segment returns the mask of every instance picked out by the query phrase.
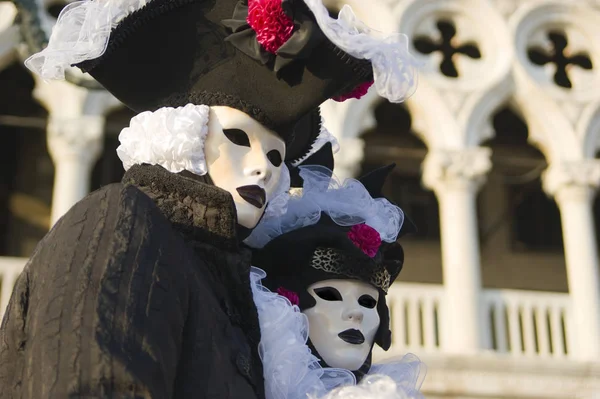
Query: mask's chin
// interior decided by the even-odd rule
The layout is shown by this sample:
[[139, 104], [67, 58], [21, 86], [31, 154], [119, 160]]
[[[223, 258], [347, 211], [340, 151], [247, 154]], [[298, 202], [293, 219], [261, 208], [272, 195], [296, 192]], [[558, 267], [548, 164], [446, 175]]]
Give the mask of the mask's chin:
[[234, 199], [237, 213], [238, 224], [245, 228], [250, 230], [254, 229], [261, 219], [265, 212], [266, 206], [262, 208], [258, 208], [255, 206], [248, 203], [242, 199]]
[[[350, 370], [355, 376], [358, 382], [360, 382], [364, 376], [368, 373], [371, 367], [372, 361], [372, 352], [374, 344], [373, 343], [367, 356], [365, 360], [359, 368], [355, 370]], [[307, 344], [313, 355], [315, 355], [319, 360], [320, 365], [325, 368], [333, 367], [324, 360], [322, 355], [318, 351], [310, 339], [308, 339]]]
[[346, 347], [342, 350], [339, 351], [343, 353], [336, 353], [336, 361], [327, 362], [334, 367], [338, 367], [345, 368], [351, 371], [357, 370], [361, 367], [368, 355], [367, 349], [367, 344], [364, 344], [359, 347]]
[[[260, 215], [256, 221], [252, 223], [253, 227], [249, 227], [242, 225], [239, 221], [239, 219], [240, 215], [238, 210], [238, 229], [237, 227], [238, 239], [241, 241], [243, 241], [250, 236], [250, 235], [254, 229], [260, 222], [265, 214], [266, 206], [262, 210]], [[236, 208], [239, 206], [237, 202], [235, 204]]]

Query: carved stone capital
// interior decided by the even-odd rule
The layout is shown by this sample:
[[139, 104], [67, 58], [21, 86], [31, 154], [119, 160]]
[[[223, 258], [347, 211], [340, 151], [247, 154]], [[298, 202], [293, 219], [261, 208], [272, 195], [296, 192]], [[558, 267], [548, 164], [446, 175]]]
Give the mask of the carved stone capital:
[[76, 118], [70, 118], [50, 117], [48, 122], [47, 131], [47, 140], [50, 153], [55, 163], [63, 159], [75, 159], [85, 162], [92, 162], [96, 160], [100, 154], [103, 148], [103, 135], [105, 120], [104, 116], [90, 115], [84, 115]]
[[557, 198], [568, 193], [576, 193], [587, 197], [600, 186], [600, 160], [592, 159], [587, 160], [573, 161], [565, 161], [553, 163], [547, 168], [542, 177], [544, 190], [550, 195]]
[[475, 147], [459, 150], [431, 150], [426, 157], [423, 166], [423, 182], [425, 186], [437, 192], [452, 188], [462, 187], [477, 190], [485, 181], [486, 175], [492, 167], [491, 160], [491, 150], [486, 147]]

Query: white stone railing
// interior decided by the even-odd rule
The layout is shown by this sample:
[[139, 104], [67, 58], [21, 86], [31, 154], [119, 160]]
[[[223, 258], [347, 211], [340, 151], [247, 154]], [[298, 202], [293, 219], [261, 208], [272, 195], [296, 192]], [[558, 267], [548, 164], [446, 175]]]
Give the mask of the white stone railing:
[[24, 266], [27, 262], [27, 258], [0, 257], [0, 321], [1, 321], [11, 296], [13, 287]]
[[[482, 295], [484, 316], [479, 319], [484, 341], [484, 349], [517, 357], [563, 358], [571, 356], [573, 333], [570, 329], [573, 325], [570, 319], [570, 299], [568, 294], [529, 291], [484, 289]], [[387, 299], [389, 305], [393, 335], [392, 349], [388, 354], [378, 353], [378, 355], [386, 357], [408, 352], [418, 353], [443, 353], [445, 345], [452, 345], [452, 342], [444, 342], [446, 331], [444, 327], [453, 320], [443, 320], [446, 316], [444, 308], [446, 292], [442, 285], [398, 283], [391, 287]]]
[[[570, 307], [570, 299], [568, 294], [498, 289], [484, 289], [482, 295], [484, 316], [479, 320], [483, 333], [485, 349], [518, 357], [564, 358], [572, 355], [571, 350], [574, 346]], [[444, 319], [445, 288], [441, 285], [408, 283], [396, 283], [391, 287], [387, 298], [391, 319], [391, 327], [393, 332], [392, 349], [387, 355], [410, 352], [417, 353], [444, 353], [444, 345], [452, 345], [444, 342], [444, 326], [453, 321]], [[8, 304], [13, 286], [27, 260], [23, 258], [0, 257], [0, 320]]]
[[393, 332], [392, 341], [392, 350], [398, 350], [417, 353], [428, 352], [441, 352], [441, 342], [440, 328], [444, 305], [443, 300], [445, 292], [443, 285], [407, 283], [396, 283], [390, 288], [387, 298], [387, 302], [390, 309], [391, 328]]
[[575, 327], [571, 321], [570, 306], [570, 299], [568, 294], [544, 292], [487, 289], [483, 291], [483, 307], [486, 314], [483, 324], [488, 326], [485, 336], [487, 347], [501, 353], [508, 353], [515, 356], [565, 358], [570, 357], [574, 334], [570, 329]]

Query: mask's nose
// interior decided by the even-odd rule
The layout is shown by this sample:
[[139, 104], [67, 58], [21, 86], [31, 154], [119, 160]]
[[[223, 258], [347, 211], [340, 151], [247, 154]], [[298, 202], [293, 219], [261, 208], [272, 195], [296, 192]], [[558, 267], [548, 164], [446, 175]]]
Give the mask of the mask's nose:
[[343, 315], [343, 319], [346, 321], [353, 321], [359, 323], [361, 323], [364, 317], [364, 313], [358, 308], [352, 308], [354, 309], [349, 309], [345, 311]]
[[248, 161], [249, 166], [245, 168], [244, 173], [247, 176], [259, 177], [259, 181], [263, 181], [265, 185], [268, 183], [272, 176], [272, 172], [270, 166], [268, 158], [261, 152], [257, 151], [249, 154], [248, 157], [250, 158]]

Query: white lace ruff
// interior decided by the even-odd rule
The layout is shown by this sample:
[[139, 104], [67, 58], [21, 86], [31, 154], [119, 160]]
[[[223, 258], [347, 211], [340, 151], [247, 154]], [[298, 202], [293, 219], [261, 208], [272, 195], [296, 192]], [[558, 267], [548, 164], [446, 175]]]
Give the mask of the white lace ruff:
[[260, 283], [266, 276], [266, 272], [253, 266], [250, 273], [253, 298], [258, 312], [261, 335], [259, 350], [264, 370], [266, 399], [305, 399], [309, 398], [344, 399], [358, 398], [389, 399], [424, 399], [419, 390], [425, 374], [425, 367], [415, 355], [408, 354], [400, 360], [372, 366], [369, 375], [358, 386], [353, 374], [347, 370], [321, 367], [307, 345], [309, 327], [307, 317], [286, 298], [270, 291]]
[[118, 23], [128, 15], [144, 7], [149, 0], [88, 0], [74, 2], [67, 5], [61, 12], [51, 34], [48, 45], [44, 50], [31, 56], [25, 61], [25, 65], [32, 71], [45, 79], [64, 79], [65, 70], [74, 64], [100, 57], [106, 50], [112, 29], [116, 27]]
[[420, 64], [410, 53], [408, 49], [408, 37], [400, 33], [382, 33], [370, 28], [358, 19], [349, 5], [343, 5], [337, 19], [331, 18], [322, 0], [303, 0], [313, 13], [319, 26], [328, 39], [341, 49], [356, 58], [369, 60], [372, 64], [375, 84], [378, 94], [392, 102], [402, 102], [413, 94], [417, 86], [418, 73], [417, 69]]
[[315, 224], [320, 220], [321, 212], [326, 213], [337, 224], [341, 226], [351, 226], [364, 223], [378, 231], [383, 241], [390, 242], [395, 242], [404, 221], [404, 215], [401, 209], [384, 198], [372, 198], [362, 183], [354, 179], [347, 179], [341, 183], [335, 176], [329, 177], [329, 172], [326, 168], [319, 166], [301, 166], [300, 174], [304, 181], [303, 188], [300, 193], [290, 196], [287, 206], [287, 211], [282, 217], [265, 219], [261, 221], [245, 241], [246, 244], [254, 248], [261, 248], [275, 238], [287, 232]]
[[208, 124], [210, 108], [205, 105], [197, 105], [189, 104], [179, 108], [164, 107], [152, 112], [148, 111], [140, 113], [131, 119], [129, 127], [123, 129], [119, 136], [120, 145], [117, 149], [117, 153], [123, 164], [125, 170], [136, 164], [144, 163], [161, 166], [171, 172], [176, 173], [186, 170], [202, 176], [208, 173], [204, 153], [204, 144], [208, 131]]

